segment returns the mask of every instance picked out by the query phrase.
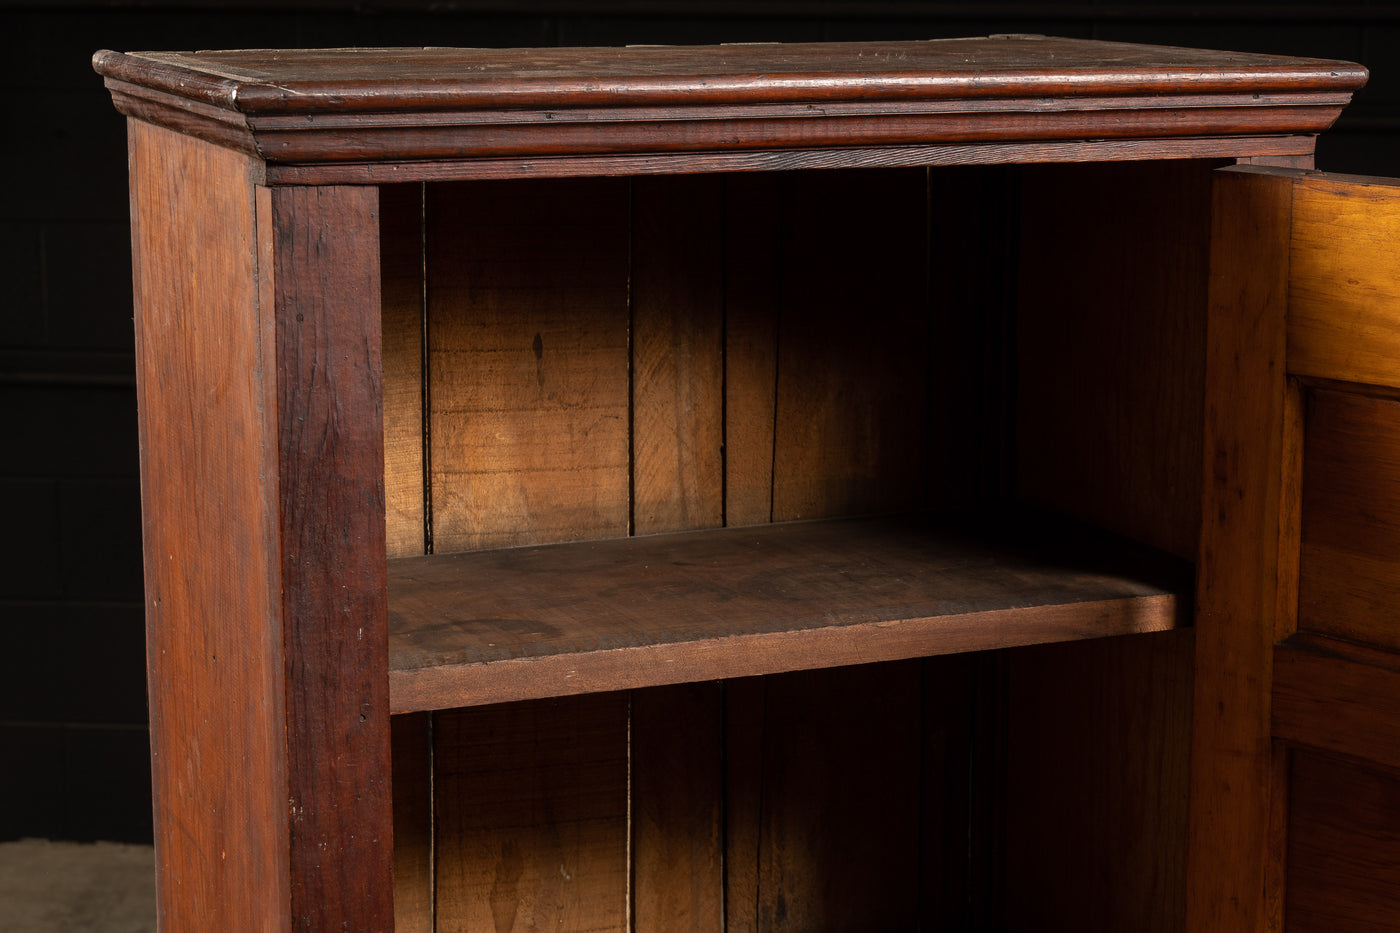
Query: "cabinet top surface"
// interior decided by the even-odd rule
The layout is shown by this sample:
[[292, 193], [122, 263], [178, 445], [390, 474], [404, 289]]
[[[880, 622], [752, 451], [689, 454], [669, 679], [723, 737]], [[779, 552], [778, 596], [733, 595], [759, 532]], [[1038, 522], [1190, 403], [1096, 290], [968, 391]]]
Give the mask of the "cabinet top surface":
[[93, 60], [123, 114], [249, 153], [264, 168], [268, 183], [367, 183], [463, 178], [1113, 159], [1305, 156], [1367, 77], [1365, 68], [1346, 62], [1029, 36], [921, 41], [608, 48], [254, 50], [195, 52], [98, 53]]
[[1352, 91], [1365, 82], [1363, 67], [1338, 61], [1029, 36], [891, 42], [510, 49], [451, 49], [447, 48], [98, 53], [94, 65], [103, 75], [247, 113], [304, 113], [334, 110], [418, 110], [448, 106], [471, 107], [732, 103], [847, 100], [972, 99], [1035, 95], [1058, 97], [1186, 92], [1205, 94], [1237, 92]]

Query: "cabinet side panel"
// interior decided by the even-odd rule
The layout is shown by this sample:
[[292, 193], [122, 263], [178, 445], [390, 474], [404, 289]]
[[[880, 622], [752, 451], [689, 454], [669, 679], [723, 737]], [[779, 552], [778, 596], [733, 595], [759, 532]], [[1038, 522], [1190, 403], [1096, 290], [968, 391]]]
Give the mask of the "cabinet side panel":
[[1394, 930], [1400, 918], [1400, 773], [1366, 767], [1343, 759], [1299, 751], [1293, 757], [1289, 827], [1286, 933], [1331, 933], [1338, 930], [1372, 933]]
[[925, 503], [927, 320], [925, 173], [921, 170], [887, 170], [870, 172], [794, 173], [784, 181], [773, 513], [776, 520], [806, 519], [917, 507]]
[[251, 163], [239, 154], [135, 121], [131, 125], [132, 204], [147, 607], [149, 688], [161, 929], [165, 930], [284, 931], [289, 925], [288, 856], [279, 566], [276, 556], [277, 464], [269, 317], [260, 305], [258, 232]]
[[543, 930], [565, 933], [622, 932], [628, 927], [627, 744], [628, 694], [617, 692], [443, 712], [435, 716], [437, 844], [437, 913], [439, 930], [491, 930], [503, 933]]
[[279, 453], [289, 806], [291, 813], [292, 922], [300, 929], [392, 930], [392, 817], [387, 656], [387, 620], [378, 190], [374, 188], [275, 188], [270, 192], [277, 343]]
[[436, 552], [625, 535], [629, 529], [629, 475], [628, 187], [624, 180], [452, 184], [428, 188], [429, 375], [431, 404], [433, 532]]

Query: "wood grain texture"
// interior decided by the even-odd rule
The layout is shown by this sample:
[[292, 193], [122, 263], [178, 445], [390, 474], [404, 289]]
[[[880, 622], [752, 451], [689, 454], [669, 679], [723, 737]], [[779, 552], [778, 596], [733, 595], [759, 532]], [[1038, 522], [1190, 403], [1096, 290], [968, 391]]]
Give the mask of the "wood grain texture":
[[715, 176], [688, 176], [679, 178], [637, 179], [632, 184], [631, 353], [632, 391], [632, 507], [634, 532], [640, 535], [724, 525], [724, 422], [723, 181]]
[[159, 914], [161, 930], [284, 931], [291, 926], [281, 587], [277, 542], [276, 376], [270, 312], [259, 293], [260, 235], [250, 162], [241, 155], [135, 122], [130, 127], [131, 176], [150, 710]]
[[1142, 637], [1103, 639], [1070, 645], [1052, 645], [1008, 651], [1008, 731], [1006, 755], [1005, 929], [1182, 931], [1186, 892], [1184, 874], [1187, 834], [1188, 748], [1191, 734], [1192, 640], [1189, 631]]
[[293, 926], [304, 929], [392, 930], [392, 816], [386, 639], [385, 524], [378, 191], [372, 188], [280, 188], [266, 193], [273, 237], [269, 248], [275, 304], [282, 600], [285, 651], [288, 793]]
[[773, 515], [776, 520], [808, 519], [921, 507], [925, 500], [927, 295], [924, 172], [890, 171], [878, 173], [794, 174], [785, 180], [783, 195], [782, 288], [778, 346], [776, 418], [773, 464]]
[[770, 678], [766, 689], [758, 907], [758, 928], [771, 931], [826, 929], [913, 929], [918, 919], [921, 694], [919, 663], [913, 662], [794, 673]]
[[1309, 393], [1303, 482], [1301, 571], [1298, 611], [1300, 629], [1359, 641], [1400, 651], [1400, 631], [1395, 624], [1395, 614], [1400, 605], [1400, 482], [1400, 401], [1351, 393], [1317, 390]]
[[[98, 53], [94, 60], [121, 111], [292, 165], [379, 161], [392, 168], [434, 160], [619, 154], [739, 152], [781, 148], [901, 147], [932, 143], [1171, 139], [1182, 136], [1303, 136], [1326, 129], [1365, 77], [1365, 69], [1345, 63], [1019, 36], [918, 42], [604, 49], [251, 51], [204, 53]], [[1231, 155], [1260, 154], [1246, 146]]]
[[1180, 563], [1116, 539], [1060, 523], [995, 525], [981, 515], [970, 525], [942, 524], [912, 517], [785, 524], [393, 561], [392, 708], [407, 711], [737, 676], [1173, 628], [1184, 609], [1174, 594], [1190, 580]]
[[1200, 529], [1201, 424], [1211, 164], [1166, 162], [1107, 166], [1045, 166], [1026, 170], [1022, 175], [1016, 417], [1017, 493], [1032, 503], [1052, 508], [1191, 560], [1196, 556]]
[[1400, 773], [1373, 769], [1327, 756], [1297, 752], [1294, 757], [1288, 857], [1288, 897], [1286, 930], [1290, 933], [1328, 933], [1339, 930], [1373, 933], [1394, 930], [1400, 919]]
[[434, 933], [433, 894], [432, 729], [431, 714], [419, 713], [393, 717], [391, 722], [394, 864], [394, 933]]
[[381, 247], [383, 394], [385, 445], [386, 538], [389, 556], [410, 556], [426, 552], [424, 481], [424, 387], [422, 202], [424, 193], [422, 185], [398, 185], [381, 187], [380, 232]]
[[736, 174], [725, 179], [724, 255], [725, 523], [734, 527], [772, 521], [775, 412], [781, 288], [780, 274], [781, 202], [779, 178]]
[[1400, 269], [1394, 259], [1400, 246], [1400, 183], [1385, 179], [1318, 176], [1299, 177], [1295, 195], [1295, 218], [1290, 257], [1288, 353], [1289, 371], [1301, 375], [1388, 386], [1400, 385]]
[[630, 733], [632, 848], [632, 929], [640, 933], [683, 931], [718, 933], [725, 929], [724, 839], [724, 689], [720, 683], [707, 682], [633, 691]]
[[1395, 654], [1320, 636], [1300, 635], [1279, 646], [1275, 659], [1272, 720], [1274, 734], [1284, 741], [1362, 759], [1400, 770], [1400, 661]]
[[723, 680], [724, 704], [724, 861], [725, 933], [756, 933], [759, 929], [759, 870], [762, 833], [762, 808], [767, 686], [771, 680], [762, 676]]
[[1260, 169], [1240, 168], [1216, 172], [1213, 206], [1211, 273], [1205, 378], [1205, 472], [1202, 543], [1197, 575], [1196, 650], [1186, 928], [1193, 931], [1263, 931], [1269, 919], [1266, 889], [1271, 843], [1269, 813], [1274, 792], [1268, 691], [1279, 581], [1282, 489], [1280, 468], [1285, 452], [1286, 391], [1284, 369], [1288, 245], [1293, 181]]
[[623, 182], [589, 182], [443, 186], [428, 190], [433, 540], [437, 552], [627, 534], [629, 513], [628, 196]]
[[437, 928], [499, 931], [566, 930], [575, 933], [626, 931], [628, 919], [628, 696], [623, 692], [455, 711], [436, 715]]

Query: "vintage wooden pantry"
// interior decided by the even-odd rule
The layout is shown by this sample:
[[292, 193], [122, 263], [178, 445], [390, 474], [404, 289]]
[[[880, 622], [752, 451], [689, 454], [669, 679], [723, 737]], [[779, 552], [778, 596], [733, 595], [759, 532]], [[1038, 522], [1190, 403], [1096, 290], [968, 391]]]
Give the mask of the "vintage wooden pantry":
[[96, 65], [129, 122], [154, 777], [163, 930], [1162, 930], [1391, 929], [1400, 893], [1400, 187], [1309, 172], [1314, 144], [1366, 77], [1348, 63], [1019, 36], [923, 42], [608, 49], [255, 51], [97, 54]]

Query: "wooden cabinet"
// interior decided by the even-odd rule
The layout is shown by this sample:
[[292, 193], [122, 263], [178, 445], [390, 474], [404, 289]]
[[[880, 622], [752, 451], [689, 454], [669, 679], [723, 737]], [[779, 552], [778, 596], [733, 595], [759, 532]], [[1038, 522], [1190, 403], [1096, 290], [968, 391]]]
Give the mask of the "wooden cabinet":
[[[1383, 613], [1394, 576], [1392, 396], [1395, 225], [1371, 225], [1397, 188], [1309, 173], [1313, 144], [1365, 77], [1345, 63], [1024, 37], [906, 43], [618, 49], [99, 53], [95, 62], [130, 124], [153, 754], [163, 930], [460, 930], [1313, 929], [1397, 909], [1394, 720], [1396, 640]], [[1360, 877], [1340, 898], [1328, 877]]]

